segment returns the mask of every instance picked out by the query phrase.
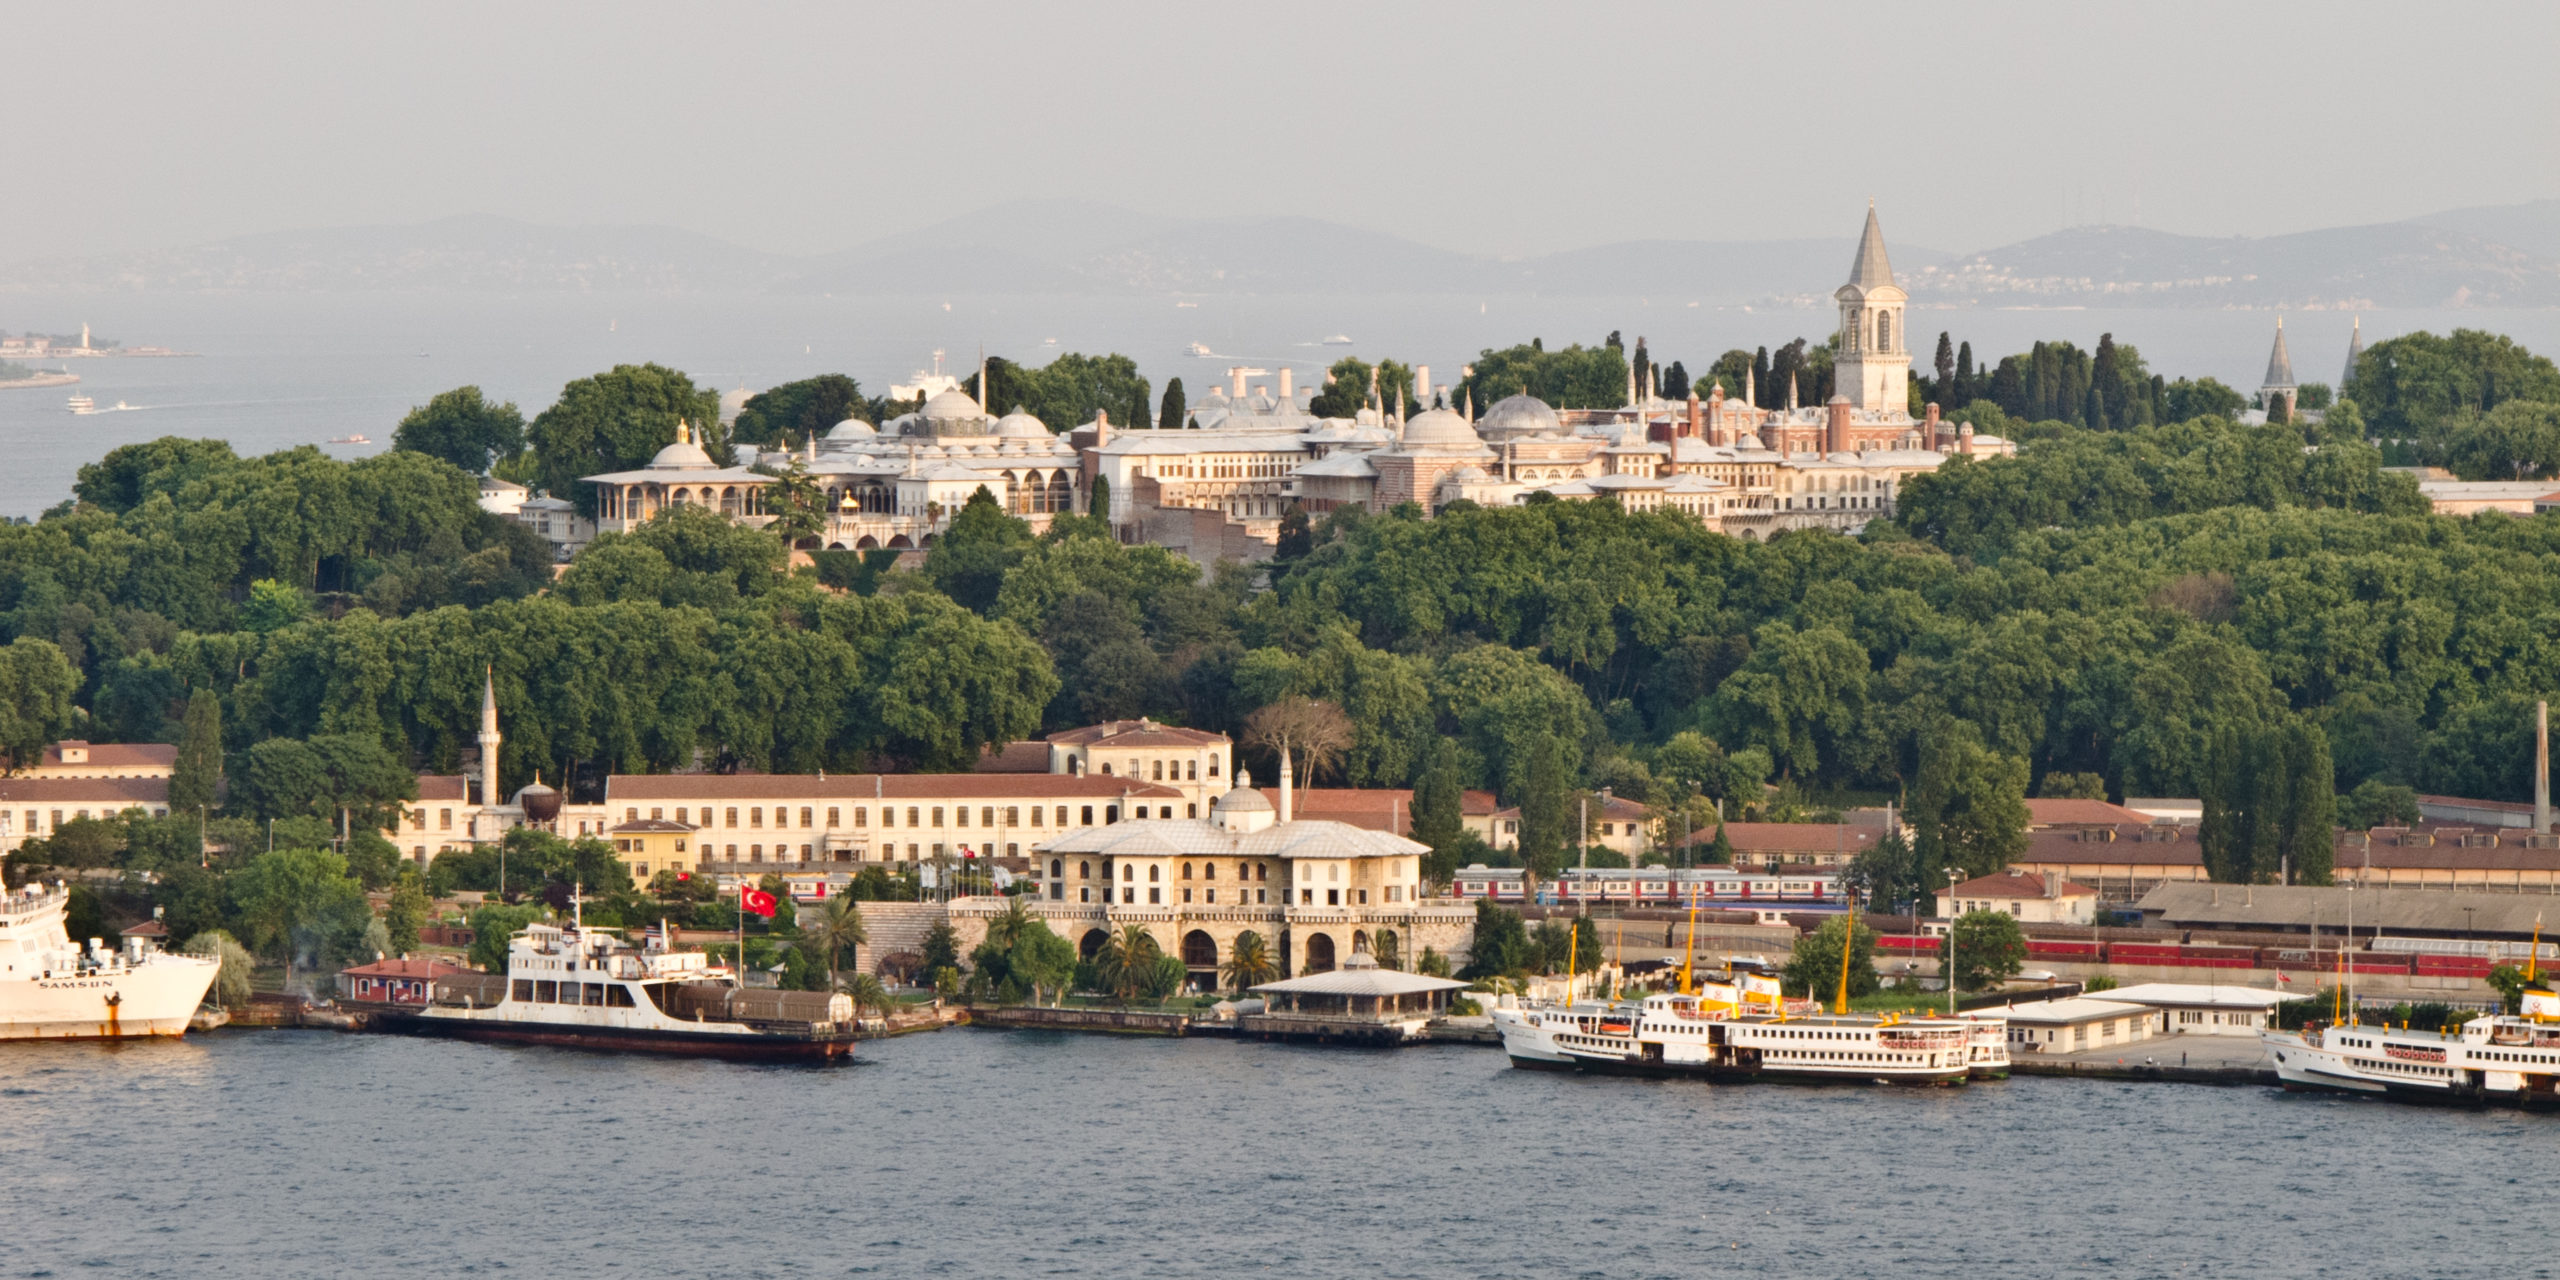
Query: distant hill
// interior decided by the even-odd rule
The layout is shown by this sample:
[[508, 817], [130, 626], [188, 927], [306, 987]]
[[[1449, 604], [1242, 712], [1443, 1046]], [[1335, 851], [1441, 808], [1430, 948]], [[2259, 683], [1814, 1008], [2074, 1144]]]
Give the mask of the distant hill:
[[1935, 303], [1991, 305], [2045, 304], [2132, 307], [2551, 307], [2560, 300], [2560, 207], [2558, 201], [2499, 209], [2460, 210], [2407, 222], [2327, 229], [2260, 238], [2205, 238], [2123, 227], [2076, 228], [1900, 274], [1913, 296]]
[[[1629, 241], [1513, 260], [1461, 253], [1313, 217], [1182, 219], [1081, 201], [1019, 201], [990, 207], [835, 253], [806, 257], [762, 253], [691, 232], [652, 226], [550, 227], [482, 215], [415, 224], [272, 233], [184, 248], [0, 267], [0, 290], [312, 290], [780, 292], [851, 295], [1260, 293], [1641, 296], [1720, 303], [1820, 303], [1848, 268], [1852, 236], [1763, 242]], [[2202, 238], [2126, 227], [2083, 227], [1961, 257], [1896, 242], [1893, 264], [1919, 304], [2148, 307], [2560, 307], [2560, 200], [2519, 205], [2460, 209], [2409, 221], [2257, 238]]]

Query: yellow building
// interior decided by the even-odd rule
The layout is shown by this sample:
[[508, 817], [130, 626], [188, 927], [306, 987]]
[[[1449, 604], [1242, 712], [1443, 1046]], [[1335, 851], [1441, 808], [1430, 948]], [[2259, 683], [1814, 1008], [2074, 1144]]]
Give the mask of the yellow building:
[[691, 847], [696, 829], [687, 824], [659, 819], [638, 819], [615, 826], [607, 832], [616, 854], [630, 874], [634, 889], [647, 887], [656, 873], [663, 871], [690, 872], [695, 862]]

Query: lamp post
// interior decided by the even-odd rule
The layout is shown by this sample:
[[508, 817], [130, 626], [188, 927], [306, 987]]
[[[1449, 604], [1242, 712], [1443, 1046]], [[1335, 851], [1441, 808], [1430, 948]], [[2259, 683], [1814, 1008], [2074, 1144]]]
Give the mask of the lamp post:
[[1955, 969], [1956, 923], [1960, 916], [1953, 898], [1953, 891], [1960, 879], [1960, 870], [1950, 867], [1945, 873], [1949, 881], [1951, 897], [1949, 907], [1947, 956], [1944, 975], [1948, 996], [1948, 1013], [1951, 1018], [1957, 1014]]

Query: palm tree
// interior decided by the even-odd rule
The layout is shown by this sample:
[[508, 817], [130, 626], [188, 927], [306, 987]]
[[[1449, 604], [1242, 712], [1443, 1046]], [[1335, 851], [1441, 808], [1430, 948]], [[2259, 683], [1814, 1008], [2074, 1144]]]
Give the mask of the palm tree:
[[894, 999], [875, 975], [858, 973], [844, 981], [844, 990], [853, 1002], [857, 1018], [865, 1008], [881, 1012], [884, 1016], [895, 1003]]
[[1238, 934], [1230, 950], [1230, 957], [1224, 967], [1224, 975], [1229, 986], [1239, 992], [1276, 979], [1279, 971], [1264, 938], [1256, 931], [1247, 930]]
[[831, 975], [842, 968], [846, 953], [868, 941], [867, 929], [856, 900], [847, 893], [830, 897], [815, 919], [802, 925], [804, 942], [823, 958]]
[[1034, 918], [1021, 897], [1015, 895], [1009, 901], [1004, 913], [990, 920], [987, 926], [986, 941], [1000, 950], [1009, 951], [1030, 926]]
[[1117, 933], [1109, 935], [1095, 957], [1094, 966], [1103, 985], [1117, 999], [1126, 1002], [1144, 991], [1161, 950], [1153, 936], [1142, 924], [1127, 924]]

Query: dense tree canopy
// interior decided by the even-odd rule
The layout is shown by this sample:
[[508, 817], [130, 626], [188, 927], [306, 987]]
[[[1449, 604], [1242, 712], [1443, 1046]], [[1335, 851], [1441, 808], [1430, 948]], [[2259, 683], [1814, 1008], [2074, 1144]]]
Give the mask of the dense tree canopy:
[[696, 386], [684, 373], [655, 364], [626, 365], [566, 384], [556, 402], [534, 419], [526, 435], [534, 454], [534, 484], [554, 497], [572, 501], [582, 514], [595, 514], [595, 487], [579, 483], [579, 477], [644, 467], [659, 451], [677, 440], [680, 423], [688, 425], [714, 462], [725, 466], [735, 462], [734, 452], [720, 423], [717, 392]]
[[813, 437], [820, 437], [846, 419], [870, 420], [875, 409], [853, 377], [840, 374], [826, 374], [782, 384], [748, 398], [734, 423], [731, 434], [736, 444], [782, 449], [797, 448]]
[[406, 416], [394, 431], [394, 449], [421, 453], [446, 462], [469, 474], [487, 472], [494, 462], [517, 454], [525, 445], [525, 423], [514, 403], [488, 404], [478, 386], [466, 386], [438, 394]]

